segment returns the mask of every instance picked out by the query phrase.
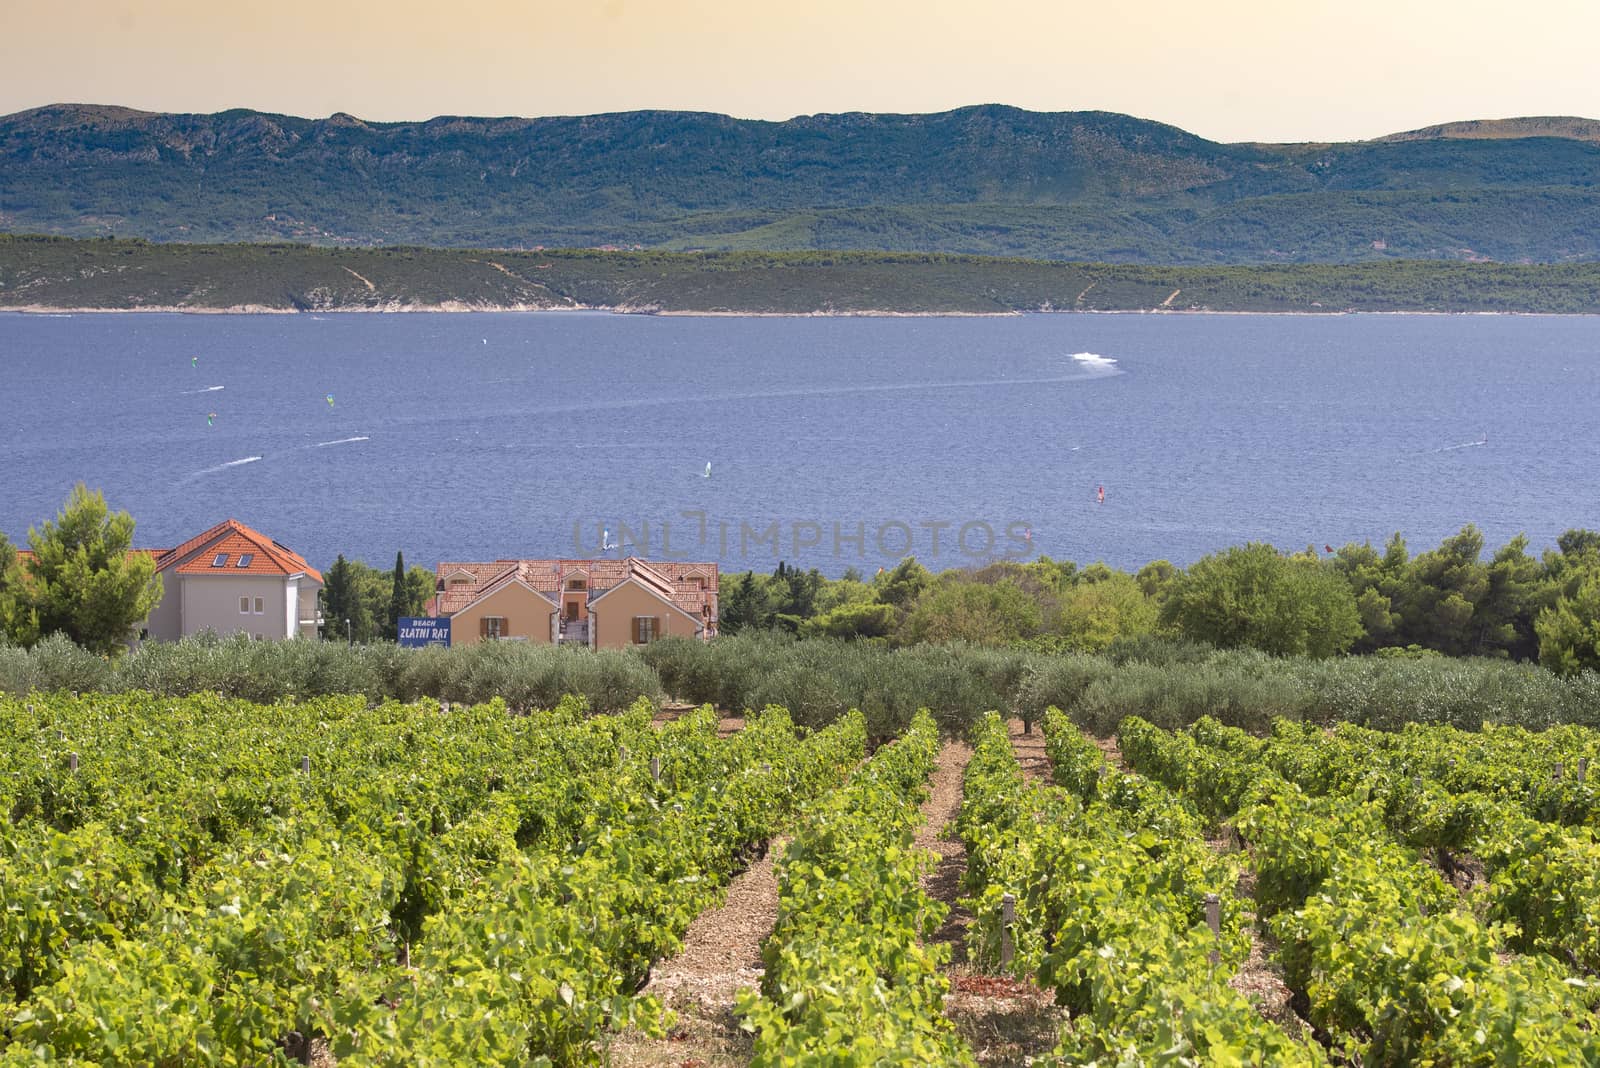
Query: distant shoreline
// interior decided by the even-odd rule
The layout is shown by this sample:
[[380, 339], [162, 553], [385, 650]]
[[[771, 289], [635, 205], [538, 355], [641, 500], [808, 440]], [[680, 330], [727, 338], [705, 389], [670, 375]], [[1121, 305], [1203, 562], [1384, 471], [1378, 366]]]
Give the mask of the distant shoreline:
[[1168, 308], [1092, 309], [1050, 308], [987, 312], [954, 310], [912, 311], [881, 309], [838, 311], [746, 311], [677, 309], [661, 310], [603, 306], [463, 306], [455, 303], [382, 308], [356, 306], [305, 310], [255, 305], [220, 307], [153, 306], [130, 308], [0, 305], [0, 314], [52, 317], [84, 315], [120, 315], [165, 314], [209, 316], [240, 315], [301, 316], [344, 315], [483, 314], [591, 314], [670, 318], [763, 318], [786, 319], [815, 318], [842, 319], [867, 318], [1016, 318], [1031, 315], [1058, 316], [1150, 316], [1173, 317], [1220, 316], [1330, 317], [1365, 316], [1494, 317], [1548, 317], [1583, 318], [1600, 316], [1600, 312], [1570, 312], [1503, 310], [1381, 310], [1343, 309], [1330, 311]]
[[1600, 264], [1524, 265], [1413, 261], [1336, 265], [1298, 264], [1216, 267], [1178, 267], [895, 253], [728, 253], [612, 252], [576, 249], [538, 251], [400, 248], [330, 249], [291, 245], [161, 245], [125, 240], [85, 241], [0, 234], [0, 308], [39, 315], [132, 312], [180, 314], [374, 314], [554, 311], [697, 317], [968, 318], [1063, 313], [1214, 314], [1600, 314]]

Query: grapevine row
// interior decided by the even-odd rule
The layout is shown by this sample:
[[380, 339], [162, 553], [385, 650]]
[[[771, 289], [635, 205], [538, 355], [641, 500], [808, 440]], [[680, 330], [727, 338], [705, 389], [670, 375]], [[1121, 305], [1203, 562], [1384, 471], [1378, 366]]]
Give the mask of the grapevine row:
[[1260, 912], [1281, 944], [1279, 959], [1290, 987], [1304, 999], [1309, 1019], [1346, 1058], [1363, 1064], [1572, 1065], [1595, 1063], [1600, 1043], [1589, 1024], [1589, 987], [1538, 956], [1505, 959], [1507, 929], [1481, 923], [1441, 878], [1386, 832], [1383, 803], [1346, 795], [1315, 798], [1247, 754], [1252, 740], [1228, 734], [1211, 747], [1195, 741], [1211, 728], [1170, 734], [1134, 717], [1124, 721], [1118, 736], [1124, 756], [1136, 767], [1194, 800], [1213, 819], [1229, 819], [1249, 848]]
[[945, 912], [919, 885], [933, 857], [914, 846], [913, 834], [939, 740], [933, 719], [922, 711], [902, 737], [878, 750], [845, 787], [813, 809], [786, 849], [779, 865], [779, 917], [762, 951], [765, 969], [760, 992], [743, 991], [737, 1010], [755, 1036], [752, 1066], [762, 1068], [802, 1064], [853, 1065], [969, 1065], [974, 1063], [941, 1010], [948, 983], [938, 970], [948, 951], [928, 943]]
[[[1162, 789], [1136, 777], [1112, 773], [1097, 749], [1061, 718], [1047, 721], [1047, 743], [1062, 786], [1046, 787], [1023, 780], [1003, 722], [993, 713], [978, 726], [958, 825], [968, 849], [967, 887], [975, 919], [971, 932], [974, 959], [992, 966], [1000, 963], [1004, 937], [1014, 942], [1013, 972], [1036, 977], [1075, 1013], [1054, 1054], [1068, 1064], [1180, 1063], [1314, 1065], [1326, 1062], [1319, 1048], [1292, 1038], [1266, 1019], [1226, 981], [1249, 951], [1239, 904], [1232, 891], [1238, 872], [1229, 860], [1206, 848], [1197, 818]], [[1216, 934], [1206, 925], [1206, 895], [1214, 895], [1219, 912]], [[1014, 899], [1015, 923], [1004, 927], [1006, 897]]]
[[[657, 1016], [650, 1000], [631, 997], [658, 956], [671, 951], [693, 915], [716, 898], [731, 871], [794, 807], [830, 790], [860, 758], [866, 735], [858, 718], [802, 740], [779, 709], [723, 743], [709, 709], [654, 730], [648, 704], [621, 716], [584, 719], [581, 705], [519, 718], [494, 705], [469, 710], [329, 700], [263, 708], [201, 697], [175, 702], [62, 697], [0, 707], [0, 728], [32, 742], [8, 750], [14, 826], [0, 838], [0, 1030], [0, 1064], [64, 1059], [109, 1064], [258, 1064], [285, 1054], [290, 1036], [326, 1035], [346, 1064], [457, 1063], [465, 1050], [484, 1063], [593, 1064], [606, 1027]], [[45, 758], [65, 741], [82, 756], [76, 772]]]

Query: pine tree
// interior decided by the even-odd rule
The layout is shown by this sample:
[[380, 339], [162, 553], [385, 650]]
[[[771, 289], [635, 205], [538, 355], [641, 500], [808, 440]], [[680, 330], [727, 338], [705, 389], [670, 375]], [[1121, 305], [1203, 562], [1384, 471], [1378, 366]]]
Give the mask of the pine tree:
[[362, 600], [354, 570], [341, 553], [326, 574], [326, 581], [322, 594], [325, 621], [325, 637], [329, 640], [346, 640], [347, 634], [364, 634], [369, 623], [366, 607]]
[[407, 615], [409, 602], [406, 573], [402, 552], [397, 552], [393, 576], [393, 585], [391, 598], [388, 608], [384, 637], [391, 642], [397, 640], [399, 623], [400, 618]]
[[110, 513], [102, 494], [78, 483], [54, 522], [46, 521], [39, 530], [28, 531], [34, 555], [27, 565], [26, 597], [29, 612], [28, 631], [39, 638], [59, 631], [91, 651], [112, 656], [121, 651], [137, 626], [159, 603], [162, 591], [150, 554], [130, 553], [135, 522], [127, 512]]
[[0, 640], [8, 639], [20, 645], [31, 645], [38, 637], [33, 625], [33, 614], [29, 605], [21, 565], [16, 550], [4, 533], [0, 531]]
[[728, 635], [736, 634], [743, 630], [753, 630], [761, 625], [760, 615], [762, 610], [753, 572], [746, 572], [742, 578], [731, 584], [728, 593], [722, 600], [719, 616], [719, 632]]

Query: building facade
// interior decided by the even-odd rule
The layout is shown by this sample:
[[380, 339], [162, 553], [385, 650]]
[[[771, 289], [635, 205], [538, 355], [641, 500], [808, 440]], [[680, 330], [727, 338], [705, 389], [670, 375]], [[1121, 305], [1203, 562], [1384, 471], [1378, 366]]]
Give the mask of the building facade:
[[619, 560], [503, 560], [481, 563], [441, 563], [436, 570], [436, 596], [430, 604], [430, 615], [451, 619], [451, 644], [471, 644], [489, 639], [616, 648], [646, 643], [667, 635], [708, 639], [716, 634], [719, 572], [716, 563], [656, 562], [631, 557]]
[[298, 637], [317, 638], [319, 593], [323, 577], [293, 550], [231, 518], [173, 549], [152, 551], [163, 596], [144, 624], [140, 637], [147, 640], [173, 640], [207, 631], [226, 636], [239, 633], [267, 641]]

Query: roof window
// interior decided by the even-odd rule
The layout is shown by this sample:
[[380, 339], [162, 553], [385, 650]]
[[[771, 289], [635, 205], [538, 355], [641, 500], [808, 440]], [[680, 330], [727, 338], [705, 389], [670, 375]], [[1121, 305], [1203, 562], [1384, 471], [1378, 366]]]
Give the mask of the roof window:
[[254, 553], [244, 553], [239, 555], [235, 566], [241, 569], [248, 568], [253, 560]]
[[229, 553], [219, 553], [214, 558], [211, 564], [212, 568], [221, 568], [226, 566], [229, 558]]

